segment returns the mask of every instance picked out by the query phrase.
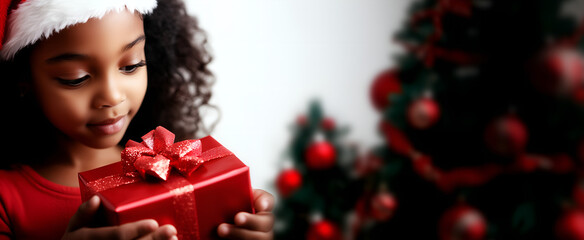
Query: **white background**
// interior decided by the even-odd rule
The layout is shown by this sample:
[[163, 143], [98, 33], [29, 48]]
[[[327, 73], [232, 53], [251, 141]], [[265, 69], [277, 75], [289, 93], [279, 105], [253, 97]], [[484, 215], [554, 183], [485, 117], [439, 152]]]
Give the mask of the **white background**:
[[367, 149], [381, 140], [375, 129], [380, 116], [370, 104], [369, 87], [375, 75], [384, 69], [393, 66], [392, 55], [401, 49], [392, 42], [393, 33], [403, 26], [408, 6], [413, 2], [406, 0], [224, 0], [220, 1], [200, 0], [186, 0], [189, 13], [197, 17], [201, 27], [207, 31], [214, 60], [210, 66], [217, 80], [213, 88], [214, 93], [211, 102], [221, 108], [221, 119], [212, 135], [232, 151], [251, 168], [252, 187], [265, 189], [275, 194], [273, 182], [284, 160], [281, 155], [288, 148], [291, 135], [290, 127], [298, 115], [305, 113], [311, 100], [319, 98], [326, 115], [333, 117], [338, 125], [349, 126], [351, 130], [345, 140], [358, 143], [362, 149]]

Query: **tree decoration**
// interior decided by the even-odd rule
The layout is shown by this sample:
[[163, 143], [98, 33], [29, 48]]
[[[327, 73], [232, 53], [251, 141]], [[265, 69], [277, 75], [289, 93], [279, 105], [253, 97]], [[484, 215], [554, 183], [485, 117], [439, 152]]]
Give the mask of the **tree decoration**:
[[309, 169], [315, 170], [319, 170], [326, 169], [331, 167], [335, 164], [336, 158], [336, 153], [335, 149], [333, 145], [327, 141], [323, 140], [324, 141], [318, 141], [314, 142], [307, 148], [305, 158], [306, 156], [306, 164]]
[[274, 227], [274, 239], [291, 239], [338, 240], [342, 238], [341, 229], [345, 229], [349, 224], [344, 214], [350, 212], [362, 190], [354, 183], [355, 179], [354, 169], [351, 167], [358, 155], [356, 145], [343, 139], [348, 132], [344, 126], [340, 126], [333, 118], [327, 117], [319, 101], [313, 101], [309, 106], [306, 113], [300, 115], [302, 120], [292, 119], [291, 128], [292, 132], [289, 146], [282, 156], [283, 162], [281, 169], [274, 182], [274, 186], [277, 191], [279, 201], [274, 210], [277, 221]]
[[465, 204], [460, 204], [447, 210], [441, 218], [439, 224], [439, 232], [440, 240], [480, 240], [485, 238], [487, 228], [487, 224], [482, 214], [476, 209]]
[[373, 106], [378, 110], [381, 111], [389, 106], [390, 106], [390, 96], [393, 94], [400, 94], [402, 90], [400, 81], [398, 75], [398, 70], [385, 70], [375, 77], [370, 89], [370, 95]]
[[556, 236], [558, 240], [584, 240], [584, 214], [581, 210], [571, 209], [567, 209], [562, 215], [557, 222], [555, 228], [556, 232]]
[[496, 119], [486, 128], [485, 135], [485, 140], [487, 147], [495, 153], [505, 156], [512, 156], [520, 153], [524, 150], [528, 137], [526, 128], [522, 121], [514, 115], [508, 115]]
[[302, 183], [302, 175], [297, 169], [291, 168], [285, 170], [281, 172], [277, 178], [276, 183], [279, 194], [285, 198], [291, 195], [301, 187]]
[[371, 200], [371, 206], [370, 213], [373, 219], [380, 221], [386, 221], [390, 219], [393, 215], [398, 205], [397, 199], [394, 196], [394, 195], [387, 191], [380, 191], [373, 196]]
[[434, 125], [438, 120], [440, 116], [440, 109], [438, 105], [434, 99], [428, 96], [426, 96], [419, 99], [413, 101], [410, 105], [407, 112], [408, 120], [411, 126], [418, 129], [423, 130], [428, 128]]
[[331, 131], [335, 129], [336, 125], [336, 124], [333, 118], [327, 117], [326, 117], [322, 120], [321, 125], [321, 127], [326, 131]]
[[357, 157], [354, 164], [354, 168], [358, 176], [364, 176], [375, 173], [383, 167], [383, 159], [376, 155], [372, 153], [365, 154], [367, 155]]
[[536, 61], [533, 71], [533, 84], [539, 91], [546, 94], [562, 96], [571, 96], [578, 93], [576, 91], [584, 85], [584, 57], [580, 51], [571, 47], [555, 47], [544, 52]]
[[306, 236], [306, 240], [342, 240], [342, 234], [338, 226], [332, 222], [328, 220], [321, 220], [312, 224], [309, 229]]

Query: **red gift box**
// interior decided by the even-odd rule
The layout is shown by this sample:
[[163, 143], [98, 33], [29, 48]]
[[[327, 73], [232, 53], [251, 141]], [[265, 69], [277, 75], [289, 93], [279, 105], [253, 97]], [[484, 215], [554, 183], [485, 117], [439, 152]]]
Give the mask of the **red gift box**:
[[[98, 195], [101, 199], [107, 224], [118, 225], [144, 219], [155, 219], [160, 225], [171, 224], [177, 228], [179, 239], [213, 239], [218, 238], [216, 231], [219, 224], [224, 222], [232, 223], [236, 212], [248, 212], [253, 213], [252, 203], [253, 199], [248, 167], [213, 138], [209, 136], [200, 140], [199, 156], [191, 157], [195, 164], [186, 163], [176, 164], [168, 150], [184, 142], [197, 140], [189, 140], [177, 143], [171, 146], [172, 140], [166, 150], [157, 149], [159, 153], [163, 153], [171, 159], [165, 163], [174, 166], [175, 170], [168, 169], [169, 173], [166, 180], [158, 179], [149, 175], [156, 175], [151, 171], [142, 171], [134, 169], [133, 164], [139, 169], [140, 157], [134, 156], [130, 163], [124, 161], [124, 152], [122, 152], [122, 161], [92, 170], [79, 173], [80, 189], [83, 201], [87, 201], [94, 194]], [[152, 141], [148, 145], [148, 134], [143, 137], [143, 144], [156, 149]], [[149, 160], [164, 158], [161, 154], [156, 156], [150, 151]], [[132, 141], [127, 144], [125, 151], [134, 146], [138, 143]], [[196, 166], [186, 171], [182, 168], [185, 164]], [[183, 151], [182, 155], [189, 156]]]

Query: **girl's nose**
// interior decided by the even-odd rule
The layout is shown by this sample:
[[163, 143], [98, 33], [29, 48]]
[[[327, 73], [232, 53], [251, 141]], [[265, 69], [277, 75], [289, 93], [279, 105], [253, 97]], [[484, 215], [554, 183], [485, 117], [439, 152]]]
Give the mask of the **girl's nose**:
[[97, 81], [99, 81], [96, 97], [95, 95], [94, 107], [99, 109], [104, 108], [113, 107], [125, 101], [126, 97], [122, 86], [120, 83], [120, 79], [116, 79], [113, 75], [109, 75]]

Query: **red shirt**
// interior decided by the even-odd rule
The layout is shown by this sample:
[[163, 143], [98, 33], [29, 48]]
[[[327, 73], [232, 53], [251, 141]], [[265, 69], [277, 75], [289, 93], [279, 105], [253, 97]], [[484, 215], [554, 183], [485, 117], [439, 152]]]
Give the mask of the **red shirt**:
[[60, 239], [65, 231], [70, 219], [77, 210], [81, 203], [79, 188], [60, 185], [49, 181], [45, 179], [28, 166], [22, 166], [9, 170], [0, 170], [0, 240], [11, 239]]

